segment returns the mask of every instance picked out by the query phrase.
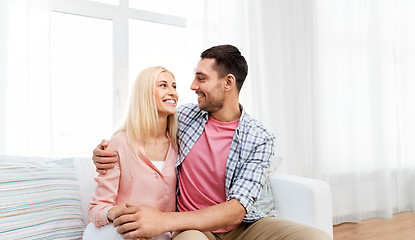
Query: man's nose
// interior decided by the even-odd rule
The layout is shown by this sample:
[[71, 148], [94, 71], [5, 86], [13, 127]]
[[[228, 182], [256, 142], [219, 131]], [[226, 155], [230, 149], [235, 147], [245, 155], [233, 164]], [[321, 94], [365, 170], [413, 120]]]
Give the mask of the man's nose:
[[196, 82], [196, 80], [193, 80], [193, 81], [190, 87], [191, 90], [197, 90], [199, 88]]

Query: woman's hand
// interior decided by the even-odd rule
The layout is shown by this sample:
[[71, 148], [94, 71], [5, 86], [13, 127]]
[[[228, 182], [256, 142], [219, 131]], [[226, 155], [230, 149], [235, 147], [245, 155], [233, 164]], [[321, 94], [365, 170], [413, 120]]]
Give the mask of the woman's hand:
[[127, 207], [125, 206], [126, 205], [122, 206], [117, 205], [113, 207], [107, 212], [107, 217], [110, 222], [113, 222], [115, 218], [115, 216], [119, 216], [119, 212], [120, 212]]

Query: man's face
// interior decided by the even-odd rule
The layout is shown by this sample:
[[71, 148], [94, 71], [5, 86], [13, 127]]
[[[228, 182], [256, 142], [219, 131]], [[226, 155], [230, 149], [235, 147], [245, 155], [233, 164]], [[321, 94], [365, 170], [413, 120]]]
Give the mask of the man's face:
[[225, 91], [224, 90], [225, 82], [224, 78], [219, 78], [218, 73], [213, 67], [215, 63], [215, 59], [204, 58], [200, 60], [195, 69], [195, 77], [193, 81], [191, 86], [191, 90], [194, 90], [198, 97], [198, 107], [203, 110], [208, 111], [210, 114], [219, 110], [223, 107]]

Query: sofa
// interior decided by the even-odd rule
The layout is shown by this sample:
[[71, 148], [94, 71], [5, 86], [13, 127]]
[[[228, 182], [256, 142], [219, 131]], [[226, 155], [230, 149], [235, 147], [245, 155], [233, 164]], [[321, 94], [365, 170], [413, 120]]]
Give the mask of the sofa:
[[[81, 239], [83, 230], [88, 222], [88, 204], [95, 187], [93, 178], [96, 174], [94, 166], [91, 159], [86, 157], [60, 158], [25, 157], [19, 156], [8, 156], [2, 155], [0, 159], [0, 239]], [[277, 211], [279, 218], [294, 220], [321, 229], [332, 236], [331, 192], [328, 184], [319, 180], [288, 175], [274, 174], [270, 178]]]

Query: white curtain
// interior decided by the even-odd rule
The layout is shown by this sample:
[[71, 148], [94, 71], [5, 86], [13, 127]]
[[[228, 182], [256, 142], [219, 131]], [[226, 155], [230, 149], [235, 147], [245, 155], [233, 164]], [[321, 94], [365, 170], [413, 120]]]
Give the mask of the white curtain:
[[333, 219], [335, 224], [346, 222], [356, 222], [373, 217], [389, 217], [398, 212], [415, 210], [415, 130], [415, 44], [415, 2], [410, 0], [323, 0], [229, 1], [208, 1], [204, 21], [210, 23], [204, 28], [205, 46], [230, 43], [238, 46], [247, 57], [249, 67], [249, 74], [241, 94], [241, 101], [247, 110], [274, 132], [277, 138], [276, 155], [282, 160], [281, 172], [325, 180], [331, 185], [333, 197]]
[[315, 51], [312, 58], [315, 63], [313, 67], [312, 80], [318, 87], [312, 90], [312, 101], [315, 111], [311, 119], [315, 127], [312, 140], [320, 144], [314, 149], [313, 156], [315, 161], [319, 160], [316, 166], [320, 170], [311, 172], [317, 173], [331, 184], [333, 190], [335, 222], [356, 221], [371, 217], [388, 217], [397, 212], [414, 210], [415, 176], [415, 150], [410, 145], [414, 143], [415, 128], [407, 123], [415, 121], [415, 87], [414, 83], [415, 75], [413, 68], [415, 61], [415, 35], [412, 29], [415, 27], [415, 19], [411, 13], [415, 10], [415, 2], [403, 0], [393, 1], [317, 1], [315, 7], [315, 32], [313, 47]]
[[[0, 153], [21, 154], [29, 154], [42, 156], [50, 155], [52, 146], [50, 124], [50, 86], [49, 63], [49, 6], [48, 1], [6, 0], [0, 2], [0, 22], [1, 26], [0, 89]], [[42, 144], [31, 144], [29, 143], [42, 142]]]
[[237, 12], [238, 25], [227, 25], [226, 17], [222, 24], [224, 30], [218, 42], [226, 43], [233, 30], [245, 34], [243, 52], [247, 53], [250, 70], [241, 101], [247, 103], [248, 110], [274, 132], [277, 138], [277, 155], [283, 159], [282, 172], [326, 180], [332, 186], [334, 223], [355, 222], [372, 217], [390, 217], [393, 213], [415, 210], [415, 126], [415, 31], [414, 2], [410, 0], [315, 0], [279, 0], [275, 1], [241, 1], [238, 7], [220, 9], [224, 16], [229, 12]]
[[102, 138], [108, 138], [112, 129], [112, 22], [108, 20], [52, 11], [52, 6], [66, 5], [64, 1], [38, 0], [0, 0], [0, 20], [1, 34], [0, 51], [0, 154], [57, 157], [77, 156], [81, 155], [90, 156], [92, 150]]
[[[111, 64], [96, 66], [96, 61], [91, 60], [91, 52], [102, 58], [108, 59], [106, 52], [112, 53], [111, 44], [107, 44], [101, 48], [102, 43], [112, 42], [110, 33], [103, 38], [99, 29], [95, 29], [82, 35], [84, 39], [71, 33], [85, 29], [79, 30], [79, 25], [72, 23], [69, 28], [59, 26], [58, 22], [53, 23], [52, 19], [58, 20], [64, 17], [72, 17], [68, 14], [53, 13], [50, 0], [6, 0], [1, 2], [1, 54], [0, 84], [1, 88], [0, 101], [0, 154], [18, 155], [68, 157], [74, 154], [90, 154], [96, 142], [105, 135], [107, 122], [111, 122], [111, 110], [112, 99], [104, 87], [110, 85], [111, 81], [106, 84], [105, 79], [111, 79]], [[101, 42], [91, 42], [91, 33], [102, 38]], [[89, 47], [88, 52], [81, 52], [85, 46]], [[109, 97], [103, 98], [97, 97], [99, 93]], [[67, 42], [54, 41], [60, 37]], [[64, 63], [62, 59], [70, 59]], [[51, 51], [57, 48], [61, 51]], [[71, 61], [76, 57], [78, 61]], [[97, 79], [102, 86], [97, 84]]]

